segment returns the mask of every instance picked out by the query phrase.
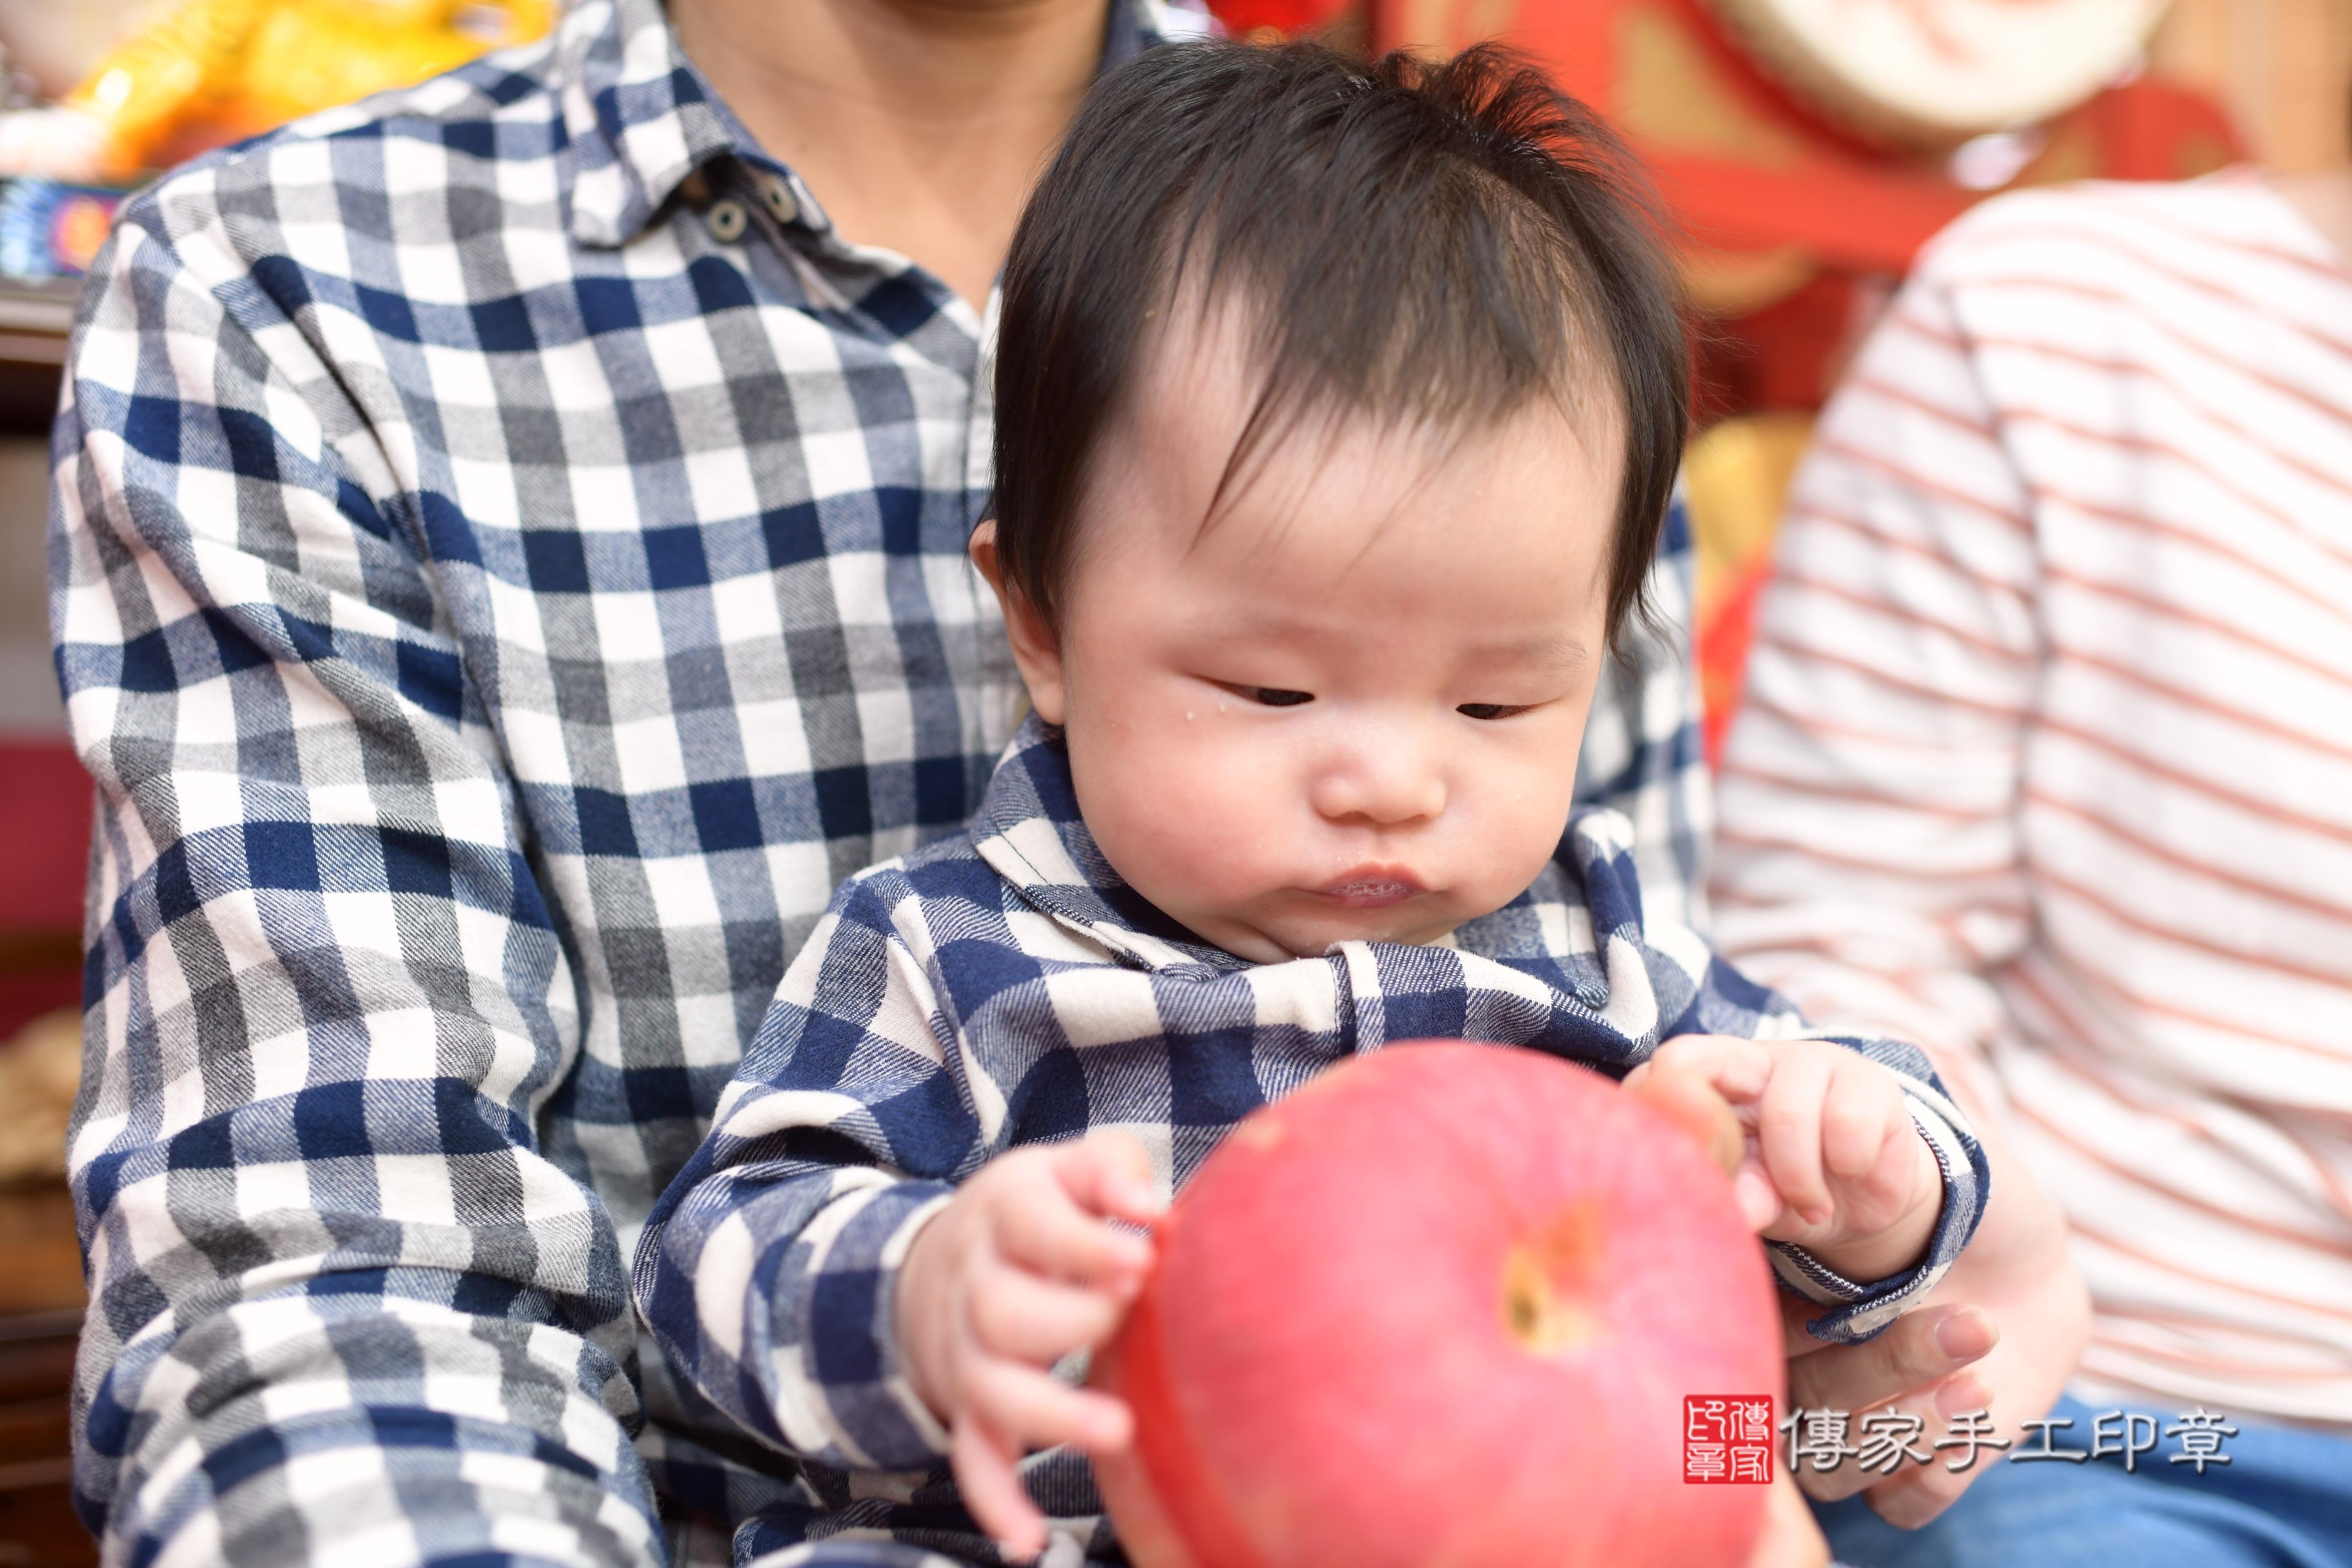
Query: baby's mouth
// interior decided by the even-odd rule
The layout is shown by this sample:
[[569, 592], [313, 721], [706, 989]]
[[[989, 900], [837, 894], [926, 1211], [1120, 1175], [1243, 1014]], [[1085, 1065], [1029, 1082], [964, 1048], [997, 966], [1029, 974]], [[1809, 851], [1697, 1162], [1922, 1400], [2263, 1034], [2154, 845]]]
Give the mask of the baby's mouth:
[[1360, 867], [1313, 891], [1322, 898], [1349, 908], [1381, 909], [1402, 903], [1426, 890], [1409, 872], [1395, 867]]

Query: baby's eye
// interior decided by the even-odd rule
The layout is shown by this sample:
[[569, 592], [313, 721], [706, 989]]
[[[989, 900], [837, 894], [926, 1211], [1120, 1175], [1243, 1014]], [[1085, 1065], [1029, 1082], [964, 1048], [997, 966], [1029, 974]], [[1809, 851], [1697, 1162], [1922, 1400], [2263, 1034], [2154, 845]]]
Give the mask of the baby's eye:
[[1528, 710], [1527, 706], [1487, 703], [1469, 703], [1457, 706], [1457, 711], [1474, 720], [1489, 721], [1506, 718]]
[[1313, 700], [1312, 694], [1296, 690], [1250, 686], [1240, 686], [1234, 689], [1240, 694], [1255, 702], [1271, 707], [1286, 707], [1301, 705]]

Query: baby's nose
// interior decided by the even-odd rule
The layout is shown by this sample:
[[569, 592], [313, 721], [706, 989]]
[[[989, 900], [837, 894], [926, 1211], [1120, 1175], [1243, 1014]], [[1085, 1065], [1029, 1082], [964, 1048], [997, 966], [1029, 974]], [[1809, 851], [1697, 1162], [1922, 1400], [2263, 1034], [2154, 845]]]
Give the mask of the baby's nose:
[[1322, 771], [1313, 788], [1313, 805], [1319, 815], [1333, 822], [1361, 821], [1379, 826], [1392, 826], [1441, 815], [1446, 804], [1446, 790], [1441, 771], [1422, 759], [1391, 756], [1381, 758], [1347, 758]]

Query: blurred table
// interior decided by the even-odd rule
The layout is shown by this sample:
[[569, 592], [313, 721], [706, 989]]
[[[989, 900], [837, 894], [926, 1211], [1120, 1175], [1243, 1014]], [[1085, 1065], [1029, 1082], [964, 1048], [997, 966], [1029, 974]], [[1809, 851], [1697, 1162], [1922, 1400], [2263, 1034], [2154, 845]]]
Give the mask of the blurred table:
[[[0, 1185], [0, 1568], [84, 1568], [97, 1562], [97, 1550], [70, 1508], [69, 1386], [84, 1299], [71, 1203], [63, 1184]], [[79, 1001], [79, 887], [88, 837], [89, 784], [54, 723], [44, 691], [39, 731], [24, 729], [28, 714], [0, 700], [0, 1042], [37, 1014]], [[0, 561], [9, 567], [8, 593], [0, 593], [0, 679], [47, 679], [45, 619], [38, 605], [45, 458], [39, 447], [55, 407], [79, 279], [47, 285], [0, 282], [0, 442], [15, 437], [0, 454]], [[12, 658], [22, 642], [31, 657]]]
[[84, 1297], [70, 1198], [62, 1185], [0, 1189], [0, 1568], [83, 1568], [97, 1562], [96, 1547], [71, 1510], [68, 1389]]
[[46, 436], [57, 406], [68, 333], [81, 281], [79, 278], [36, 284], [0, 279], [0, 430]]

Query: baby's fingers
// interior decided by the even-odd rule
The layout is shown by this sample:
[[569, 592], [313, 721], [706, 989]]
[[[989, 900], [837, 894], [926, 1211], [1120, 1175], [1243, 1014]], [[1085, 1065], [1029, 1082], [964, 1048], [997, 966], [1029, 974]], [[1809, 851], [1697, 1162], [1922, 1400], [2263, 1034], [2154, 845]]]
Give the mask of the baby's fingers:
[[1819, 1225], [1830, 1218], [1834, 1207], [1822, 1166], [1822, 1118], [1833, 1071], [1833, 1060], [1822, 1053], [1790, 1051], [1780, 1057], [1757, 1110], [1757, 1133], [1765, 1169], [1784, 1200], [1807, 1225]]
[[1910, 1121], [1901, 1091], [1892, 1075], [1866, 1058], [1855, 1056], [1833, 1068], [1822, 1111], [1822, 1149], [1823, 1161], [1832, 1176], [1851, 1181], [1871, 1174], [1895, 1132], [1909, 1130]]
[[1124, 1402], [1100, 1392], [1069, 1387], [1042, 1370], [999, 1358], [979, 1357], [965, 1373], [964, 1409], [993, 1431], [1002, 1433], [1032, 1448], [1068, 1444], [1088, 1451], [1120, 1449], [1132, 1438], [1132, 1418]]
[[1645, 1077], [1662, 1073], [1697, 1079], [1734, 1103], [1750, 1103], [1762, 1092], [1772, 1072], [1773, 1058], [1770, 1049], [1761, 1042], [1738, 1037], [1686, 1035], [1666, 1040], [1654, 1051], [1648, 1061], [1627, 1075], [1626, 1087], [1633, 1089]]
[[1720, 1044], [1757, 1048], [1748, 1041], [1719, 1042], [1711, 1037], [1686, 1037], [1666, 1044], [1623, 1079], [1625, 1092], [1646, 1102], [1691, 1136], [1727, 1175], [1737, 1173], [1745, 1153], [1745, 1133], [1718, 1081], [1721, 1053], [1711, 1048]]
[[1006, 1259], [1048, 1278], [1090, 1282], [1118, 1294], [1131, 1293], [1150, 1263], [1151, 1247], [1146, 1238], [1114, 1227], [1073, 1198], [1054, 1173], [1042, 1173], [997, 1215], [996, 1234], [997, 1249]]
[[1012, 1561], [1025, 1561], [1042, 1552], [1048, 1542], [1045, 1518], [1028, 1496], [1018, 1476], [1019, 1444], [989, 1428], [986, 1423], [969, 1412], [958, 1417], [952, 1428], [950, 1458], [962, 1500], [983, 1531], [999, 1543], [1002, 1554]]
[[1146, 1226], [1164, 1210], [1154, 1178], [1150, 1153], [1137, 1139], [1120, 1132], [1098, 1132], [1056, 1150], [1053, 1169], [1071, 1200], [1087, 1212]]
[[1001, 1262], [991, 1268], [982, 1288], [975, 1288], [970, 1296], [969, 1315], [974, 1338], [984, 1351], [995, 1355], [1040, 1365], [1048, 1365], [1075, 1350], [1097, 1346], [1109, 1337], [1123, 1315], [1125, 1301], [1102, 1291], [1058, 1283]]

